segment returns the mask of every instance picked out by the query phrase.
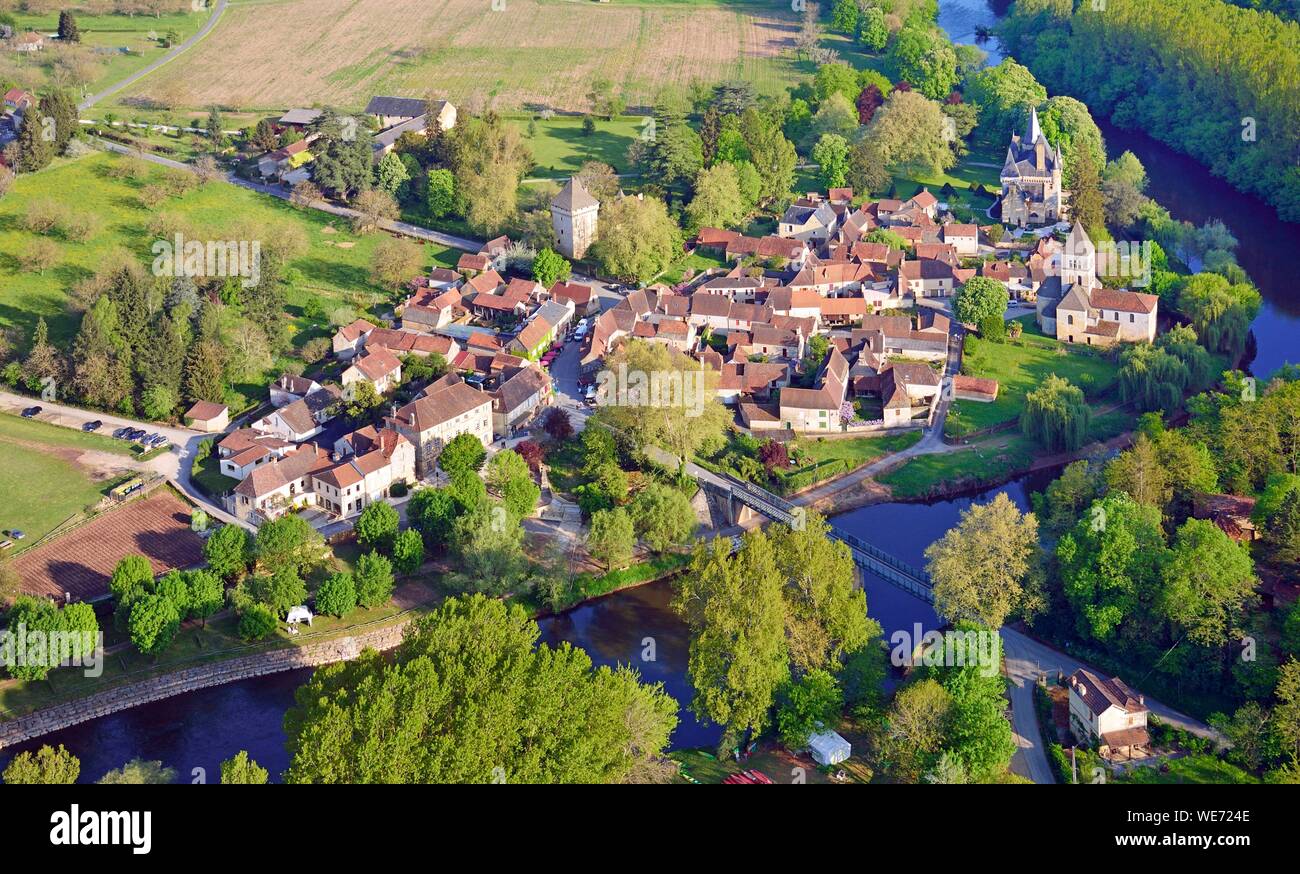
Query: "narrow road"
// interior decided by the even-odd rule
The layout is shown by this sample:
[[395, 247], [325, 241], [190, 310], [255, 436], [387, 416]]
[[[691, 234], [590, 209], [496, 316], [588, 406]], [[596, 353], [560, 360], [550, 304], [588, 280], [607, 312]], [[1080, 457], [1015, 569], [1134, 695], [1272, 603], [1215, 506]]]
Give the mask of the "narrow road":
[[175, 47], [162, 57], [100, 92], [89, 96], [78, 105], [78, 109], [83, 110], [88, 109], [96, 103], [123, 90], [145, 76], [158, 69], [186, 51], [202, 39], [214, 28], [227, 6], [227, 0], [217, 0], [212, 12], [208, 19], [194, 35]]
[[[436, 231], [404, 222], [386, 220], [379, 223], [381, 229], [395, 233], [469, 252], [477, 252], [482, 248], [483, 242]], [[186, 163], [146, 152], [142, 153], [120, 144], [104, 140], [96, 140], [100, 147], [115, 153], [137, 157], [151, 163], [173, 169], [187, 170], [192, 168]], [[283, 200], [289, 200], [291, 194], [282, 188], [244, 179], [230, 173], [223, 178], [226, 183]], [[360, 215], [356, 210], [324, 201], [313, 201], [309, 207], [350, 221]]]

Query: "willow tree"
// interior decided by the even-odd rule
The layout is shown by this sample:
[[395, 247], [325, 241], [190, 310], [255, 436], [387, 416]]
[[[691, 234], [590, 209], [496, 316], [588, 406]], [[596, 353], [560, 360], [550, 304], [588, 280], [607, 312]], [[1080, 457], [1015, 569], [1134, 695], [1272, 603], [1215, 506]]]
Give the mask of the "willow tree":
[[1051, 451], [1073, 451], [1084, 444], [1091, 421], [1091, 410], [1087, 404], [1082, 390], [1061, 376], [1051, 375], [1036, 389], [1027, 393], [1024, 408], [1020, 417], [1021, 432]]
[[1162, 348], [1146, 344], [1136, 344], [1126, 349], [1121, 356], [1121, 367], [1119, 373], [1119, 384], [1121, 400], [1135, 405], [1142, 412], [1155, 410], [1172, 411], [1180, 405], [1184, 392], [1192, 382], [1188, 365]]

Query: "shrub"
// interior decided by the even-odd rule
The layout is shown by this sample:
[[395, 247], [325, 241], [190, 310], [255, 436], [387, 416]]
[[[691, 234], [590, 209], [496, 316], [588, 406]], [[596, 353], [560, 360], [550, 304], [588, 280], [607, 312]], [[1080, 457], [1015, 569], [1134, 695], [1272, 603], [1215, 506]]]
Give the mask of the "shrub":
[[317, 592], [315, 602], [316, 612], [341, 618], [345, 616], [358, 605], [353, 575], [346, 573], [336, 573], [324, 581]]
[[261, 604], [252, 604], [241, 615], [238, 627], [238, 633], [243, 641], [250, 642], [264, 639], [275, 631], [278, 623], [276, 618], [269, 608]]

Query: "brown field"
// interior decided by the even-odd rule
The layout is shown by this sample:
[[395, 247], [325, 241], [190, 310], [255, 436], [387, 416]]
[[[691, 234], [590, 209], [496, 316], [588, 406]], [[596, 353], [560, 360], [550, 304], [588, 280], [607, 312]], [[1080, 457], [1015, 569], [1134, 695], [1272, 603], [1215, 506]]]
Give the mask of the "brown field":
[[117, 562], [128, 554], [137, 553], [149, 559], [155, 573], [195, 565], [202, 561], [202, 539], [190, 530], [190, 507], [164, 487], [147, 498], [133, 501], [14, 559], [13, 566], [20, 576], [24, 593], [61, 598], [66, 591], [79, 600], [106, 594], [108, 581]]
[[494, 11], [492, 0], [252, 0], [233, 3], [214, 32], [181, 58], [141, 81], [124, 100], [193, 107], [218, 103], [230, 109], [274, 109], [297, 105], [329, 104], [348, 109], [360, 108], [375, 94], [418, 96], [433, 94], [459, 102], [487, 102], [504, 109], [534, 104], [574, 110], [587, 109], [586, 95], [592, 78], [603, 77], [621, 85], [630, 105], [649, 104], [663, 85], [748, 78], [762, 91], [772, 91], [793, 81], [800, 74], [793, 57], [794, 14], [783, 4], [721, 6], [707, 2], [634, 5], [563, 0], [504, 0], [505, 9]]

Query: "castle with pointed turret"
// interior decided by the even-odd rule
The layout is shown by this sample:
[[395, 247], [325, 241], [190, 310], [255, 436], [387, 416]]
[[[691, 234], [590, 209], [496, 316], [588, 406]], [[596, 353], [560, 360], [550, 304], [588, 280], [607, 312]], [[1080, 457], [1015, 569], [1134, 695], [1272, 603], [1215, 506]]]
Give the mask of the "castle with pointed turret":
[[1001, 220], [1004, 224], [1021, 227], [1056, 223], [1065, 219], [1067, 192], [1062, 189], [1062, 158], [1059, 148], [1051, 147], [1041, 129], [1036, 109], [1031, 106], [1027, 128], [1023, 135], [1013, 133], [1001, 175]]

